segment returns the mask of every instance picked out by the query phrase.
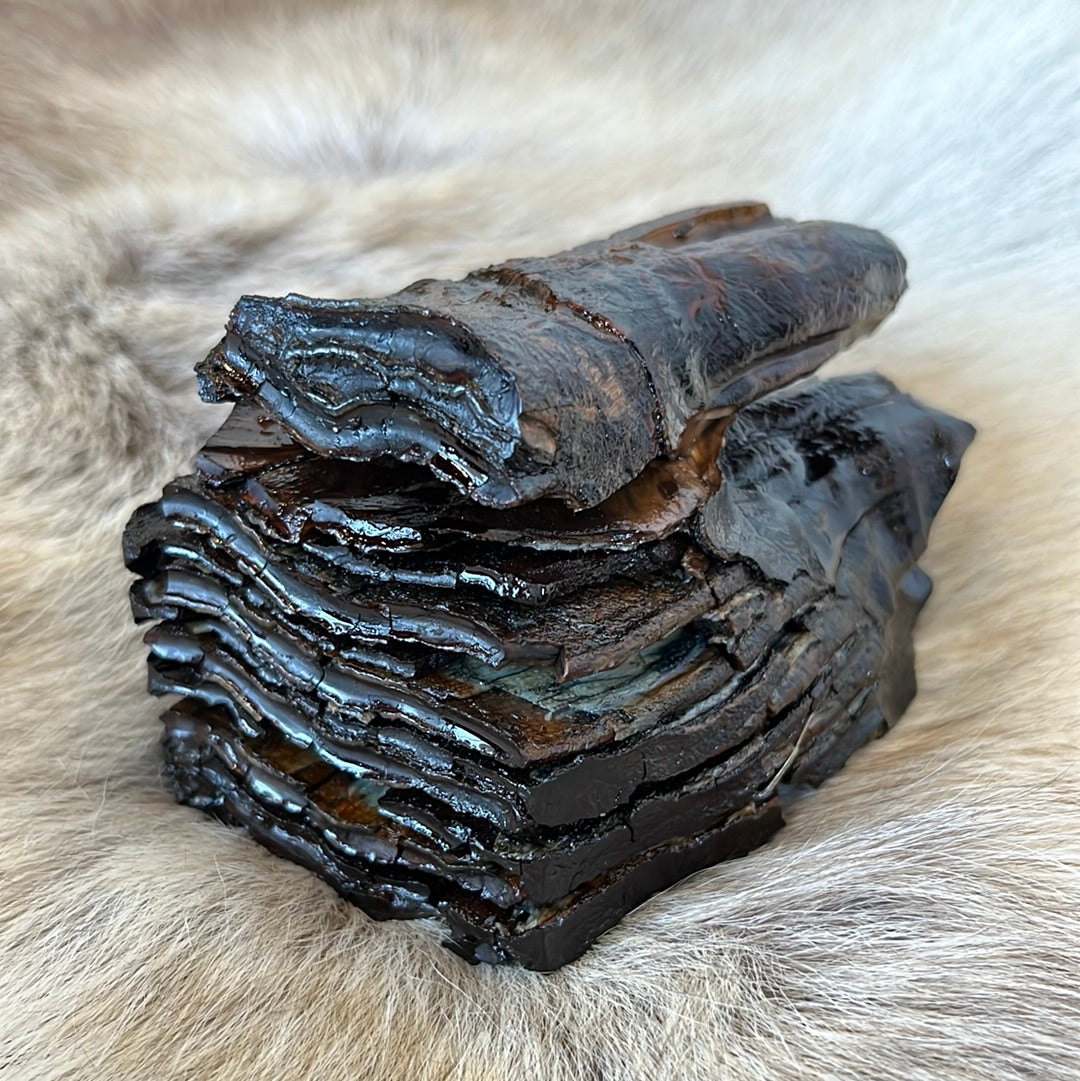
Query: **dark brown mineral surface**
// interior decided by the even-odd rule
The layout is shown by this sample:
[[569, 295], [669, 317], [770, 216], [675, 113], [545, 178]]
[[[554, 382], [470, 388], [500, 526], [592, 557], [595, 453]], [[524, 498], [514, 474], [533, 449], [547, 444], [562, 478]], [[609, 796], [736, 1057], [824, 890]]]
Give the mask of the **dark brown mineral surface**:
[[198, 368], [205, 399], [237, 402], [188, 475], [134, 514], [124, 536], [136, 619], [157, 621], [147, 633], [152, 693], [179, 697], [164, 715], [166, 770], [177, 795], [311, 869], [375, 918], [441, 917], [452, 948], [467, 958], [551, 970], [574, 959], [640, 901], [701, 867], [751, 851], [779, 827], [786, 784], [818, 784], [901, 715], [915, 691], [912, 627], [931, 585], [916, 563], [973, 431], [967, 424], [922, 406], [876, 375], [820, 381], [811, 374], [833, 353], [880, 323], [904, 290], [904, 259], [882, 235], [845, 224], [776, 220], [758, 203], [679, 214], [552, 257], [512, 261], [453, 282], [422, 281], [383, 301], [241, 298], [220, 344]]

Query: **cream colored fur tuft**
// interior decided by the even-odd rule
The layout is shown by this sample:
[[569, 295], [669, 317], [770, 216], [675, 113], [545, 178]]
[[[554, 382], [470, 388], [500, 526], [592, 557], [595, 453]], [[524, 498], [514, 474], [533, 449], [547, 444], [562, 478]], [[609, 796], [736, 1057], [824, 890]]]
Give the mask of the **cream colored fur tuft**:
[[[51, 1079], [589, 1079], [1074, 1081], [1080, 1074], [1080, 326], [1080, 20], [1075, 3], [779, 2], [229, 4], [106, 0], [80, 5], [10, 0], [0, 14], [0, 666], [4, 725], [0, 849], [0, 1074], [15, 1081]], [[581, 961], [552, 976], [468, 967], [439, 947], [434, 926], [373, 924], [310, 875], [172, 801], [158, 778], [157, 703], [143, 694], [142, 649], [128, 613], [118, 537], [128, 513], [184, 467], [223, 414], [197, 402], [192, 372], [240, 292], [379, 295], [420, 276], [452, 275], [510, 255], [552, 251], [663, 212], [741, 196], [767, 199], [779, 214], [852, 220], [887, 230], [908, 253], [912, 286], [895, 317], [833, 370], [881, 369], [924, 400], [969, 418], [980, 428], [924, 560], [937, 588], [918, 629], [920, 696], [897, 728], [790, 810], [788, 827], [752, 857], [701, 873], [636, 911]]]

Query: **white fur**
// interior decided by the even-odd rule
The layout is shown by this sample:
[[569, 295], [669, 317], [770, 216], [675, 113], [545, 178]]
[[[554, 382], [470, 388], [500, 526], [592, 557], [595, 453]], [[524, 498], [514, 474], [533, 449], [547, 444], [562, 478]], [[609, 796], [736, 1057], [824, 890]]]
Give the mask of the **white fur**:
[[[1080, 365], [1076, 297], [1080, 280], [1080, 16], [1073, 2], [769, 2], [271, 4], [104, 0], [81, 7], [13, 0], [0, 17], [0, 671], [5, 723], [0, 811], [0, 1066], [5, 1078], [442, 1079], [862, 1079], [874, 1081], [1080, 1077], [1080, 555]], [[449, 275], [516, 254], [548, 252], [669, 210], [736, 197], [766, 198], [778, 213], [856, 221], [888, 230], [908, 253], [912, 288], [893, 320], [833, 369], [880, 368], [923, 399], [969, 418], [980, 428], [924, 559], [937, 588], [918, 630], [920, 697], [896, 729], [790, 810], [788, 827], [753, 856], [701, 873], [636, 911], [579, 962], [551, 976], [468, 967], [439, 947], [433, 925], [372, 923], [308, 874], [172, 801], [158, 780], [157, 704], [143, 693], [142, 648], [128, 617], [118, 535], [129, 512], [184, 467], [223, 414], [197, 402], [191, 372], [240, 292], [378, 295], [419, 276]]]

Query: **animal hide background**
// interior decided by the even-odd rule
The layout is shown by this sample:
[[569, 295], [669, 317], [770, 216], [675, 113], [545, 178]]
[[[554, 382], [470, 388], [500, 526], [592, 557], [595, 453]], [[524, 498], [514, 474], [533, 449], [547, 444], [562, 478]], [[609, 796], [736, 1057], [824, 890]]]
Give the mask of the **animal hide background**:
[[[1080, 13], [1074, 3], [647, 2], [261, 4], [131, 0], [75, 4], [7, 1], [0, 12], [0, 562], [3, 731], [0, 855], [0, 1070], [9, 1078], [595, 1079], [1074, 1079], [1080, 1075], [1080, 424], [1080, 187]], [[897, 728], [788, 811], [788, 826], [761, 851], [699, 874], [637, 910], [579, 962], [553, 975], [469, 967], [440, 947], [435, 926], [372, 923], [312, 876], [172, 800], [159, 777], [158, 702], [144, 694], [143, 649], [128, 612], [119, 536], [128, 513], [184, 468], [224, 411], [198, 403], [192, 374], [240, 293], [378, 296], [421, 276], [452, 276], [505, 257], [554, 251], [667, 211], [739, 197], [766, 198], [778, 214], [848, 220], [884, 229], [908, 254], [912, 286], [894, 318], [829, 372], [878, 368], [925, 401], [971, 420], [980, 428], [923, 561], [937, 587], [918, 629], [920, 696]]]

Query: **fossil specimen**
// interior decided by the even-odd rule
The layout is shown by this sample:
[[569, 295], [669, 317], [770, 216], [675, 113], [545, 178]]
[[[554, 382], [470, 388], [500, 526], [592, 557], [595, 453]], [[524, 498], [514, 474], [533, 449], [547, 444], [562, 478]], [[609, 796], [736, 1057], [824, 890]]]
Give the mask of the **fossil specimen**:
[[694, 870], [753, 849], [779, 827], [782, 782], [818, 784], [901, 715], [915, 691], [911, 630], [931, 584], [915, 563], [973, 432], [967, 424], [922, 406], [876, 375], [819, 381], [814, 370], [891, 311], [904, 286], [904, 261], [885, 237], [850, 225], [777, 221], [758, 203], [679, 214], [549, 258], [512, 261], [453, 282], [422, 281], [383, 301], [242, 298], [222, 342], [199, 367], [203, 396], [237, 402], [188, 475], [133, 515], [124, 538], [136, 618], [157, 621], [147, 634], [152, 692], [182, 697], [164, 714], [166, 767], [179, 799], [243, 827], [272, 850], [308, 866], [376, 918], [442, 917], [451, 947], [467, 958], [551, 970], [575, 958], [631, 907]]

